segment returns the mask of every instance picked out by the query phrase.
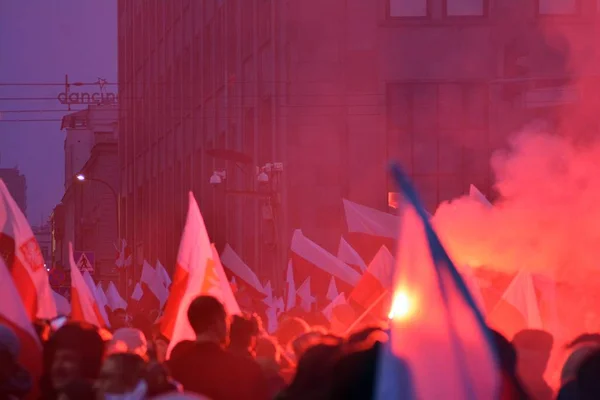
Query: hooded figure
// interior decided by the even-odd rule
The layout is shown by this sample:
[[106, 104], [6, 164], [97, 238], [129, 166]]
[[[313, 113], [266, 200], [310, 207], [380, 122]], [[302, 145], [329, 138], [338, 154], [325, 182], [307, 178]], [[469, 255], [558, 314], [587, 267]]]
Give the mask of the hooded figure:
[[12, 329], [4, 325], [0, 325], [0, 397], [10, 399], [21, 399], [25, 397], [32, 388], [33, 383], [30, 375], [23, 367], [19, 365], [17, 361], [20, 350], [20, 341]]

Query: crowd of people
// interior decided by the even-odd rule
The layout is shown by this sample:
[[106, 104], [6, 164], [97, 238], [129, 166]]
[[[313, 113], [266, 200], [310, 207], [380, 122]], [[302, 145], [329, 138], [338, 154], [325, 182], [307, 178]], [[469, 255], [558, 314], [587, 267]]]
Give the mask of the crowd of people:
[[[380, 348], [390, 338], [386, 326], [365, 326], [343, 337], [331, 333], [323, 327], [310, 325], [303, 319], [292, 317], [282, 320], [272, 336], [265, 332], [257, 315], [228, 316], [223, 305], [215, 297], [199, 296], [191, 303], [187, 315], [197, 340], [179, 342], [168, 352], [168, 341], [156, 326], [138, 316], [130, 321], [125, 310], [115, 310], [111, 317], [112, 333], [84, 323], [68, 321], [60, 326], [39, 323], [36, 328], [43, 343], [43, 373], [38, 382], [17, 362], [21, 345], [15, 332], [7, 326], [0, 325], [0, 399], [24, 399], [35, 398], [47, 400], [104, 399], [209, 399], [214, 400], [237, 399], [259, 400], [274, 399], [286, 400], [307, 399], [373, 399]], [[510, 341], [493, 330], [502, 375], [500, 399], [583, 399], [600, 399], [600, 336], [591, 334], [581, 336], [568, 345], [570, 355], [561, 367], [560, 387], [555, 390], [543, 379], [554, 344], [553, 336], [543, 330], [523, 330]], [[435, 385], [436, 376], [430, 379]]]

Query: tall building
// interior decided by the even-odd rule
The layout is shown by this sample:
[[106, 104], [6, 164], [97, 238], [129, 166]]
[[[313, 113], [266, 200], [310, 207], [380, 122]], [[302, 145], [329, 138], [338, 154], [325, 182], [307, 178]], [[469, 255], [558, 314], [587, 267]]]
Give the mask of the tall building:
[[11, 195], [25, 216], [27, 216], [27, 187], [25, 175], [21, 174], [18, 168], [0, 168], [0, 179], [2, 179], [7, 187]]
[[[342, 197], [386, 211], [389, 192], [395, 191], [386, 171], [388, 160], [397, 158], [405, 165], [431, 211], [440, 202], [465, 193], [472, 182], [488, 195], [493, 188], [489, 161], [492, 151], [505, 145], [508, 135], [532, 120], [544, 119], [551, 125], [558, 109], [566, 109], [579, 98], [572, 95], [583, 78], [574, 76], [569, 66], [574, 53], [564, 43], [575, 43], [589, 52], [595, 46], [596, 0], [530, 0], [516, 1], [494, 0], [185, 0], [133, 2], [119, 0], [119, 39], [120, 154], [122, 229], [138, 258], [160, 259], [172, 268], [185, 216], [188, 190], [196, 194], [211, 236], [221, 246], [228, 241], [263, 279], [281, 283], [291, 231], [297, 228], [326, 248], [333, 250], [345, 228]], [[277, 161], [284, 164], [275, 196], [252, 193], [261, 190], [255, 168]], [[225, 169], [228, 192], [215, 185], [223, 176], [212, 171]], [[576, 72], [584, 75], [594, 70], [590, 64]]]
[[107, 280], [118, 281], [118, 275], [115, 269], [115, 246], [118, 241], [118, 191], [119, 185], [117, 136], [117, 104], [108, 105], [91, 105], [86, 109], [69, 114], [63, 118], [62, 127], [66, 130], [65, 147], [65, 192], [60, 204], [54, 209], [51, 218], [53, 237], [53, 255], [55, 264], [68, 267], [68, 244], [72, 243], [75, 251], [90, 252], [94, 254], [95, 280]]
[[39, 226], [33, 226], [32, 229], [33, 233], [40, 248], [41, 253], [44, 259], [45, 266], [49, 269], [52, 264], [52, 239], [51, 226], [48, 224], [44, 224]]

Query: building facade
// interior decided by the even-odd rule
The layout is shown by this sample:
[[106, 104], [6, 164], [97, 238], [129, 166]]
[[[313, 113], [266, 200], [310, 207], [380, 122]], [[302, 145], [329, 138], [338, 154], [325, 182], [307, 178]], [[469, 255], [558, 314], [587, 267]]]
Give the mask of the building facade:
[[18, 168], [0, 168], [0, 179], [3, 180], [13, 198], [25, 216], [27, 216], [27, 190], [26, 177], [20, 172]]
[[32, 229], [33, 233], [40, 248], [41, 253], [43, 257], [46, 269], [49, 269], [52, 264], [52, 256], [51, 252], [52, 248], [52, 239], [51, 226], [48, 224], [44, 224], [39, 226], [33, 226]]
[[[120, 125], [119, 160], [121, 183], [122, 230], [138, 259], [159, 260], [173, 268], [190, 190], [196, 195], [211, 236], [218, 246], [229, 243], [263, 279], [281, 283], [291, 231], [297, 228], [332, 252], [345, 228], [342, 197], [386, 211], [388, 194], [393, 191], [386, 169], [390, 159], [402, 161], [432, 212], [438, 203], [466, 193], [471, 182], [487, 194], [492, 194], [491, 153], [506, 144], [508, 136], [532, 121], [541, 119], [556, 126], [581, 94], [577, 89], [597, 64], [593, 54], [597, 9], [596, 0], [471, 0], [174, 0], [169, 2], [153, 1], [139, 2], [119, 1], [119, 71]], [[276, 197], [251, 196], [260, 189], [254, 168], [273, 162], [284, 164]], [[226, 170], [229, 193], [208, 183], [214, 170]], [[237, 159], [223, 150], [246, 154], [247, 160]]]
[[118, 281], [118, 275], [115, 269], [115, 246], [118, 241], [118, 198], [117, 191], [119, 187], [117, 136], [117, 105], [93, 105], [87, 109], [70, 114], [63, 118], [63, 127], [66, 131], [65, 148], [65, 193], [60, 203], [54, 210], [51, 217], [51, 223], [53, 235], [53, 256], [55, 265], [68, 267], [68, 244], [72, 243], [75, 251], [94, 252], [95, 281], [109, 280]]

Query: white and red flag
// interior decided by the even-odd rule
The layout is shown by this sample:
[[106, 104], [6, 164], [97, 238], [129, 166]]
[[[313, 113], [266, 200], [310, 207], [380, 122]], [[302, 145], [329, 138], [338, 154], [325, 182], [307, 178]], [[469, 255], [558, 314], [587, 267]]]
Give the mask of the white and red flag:
[[395, 266], [395, 262], [394, 258], [386, 246], [382, 246], [377, 253], [362, 276], [360, 280], [350, 294], [348, 302], [364, 310], [369, 310], [369, 314], [376, 319], [385, 319], [388, 313], [392, 295], [393, 277]]
[[157, 260], [155, 268], [163, 283], [166, 288], [169, 289], [170, 285], [171, 285], [172, 281], [169, 274], [166, 270], [165, 268], [160, 261], [161, 260]]
[[367, 265], [355, 249], [341, 236], [338, 249], [337, 258], [344, 262], [356, 270], [360, 273], [364, 272], [367, 268]]
[[85, 322], [92, 324], [100, 328], [106, 328], [108, 321], [104, 320], [94, 294], [86, 283], [74, 260], [72, 246], [69, 242], [69, 253], [71, 284], [71, 320]]
[[161, 310], [169, 295], [168, 289], [165, 285], [163, 278], [158, 271], [145, 261], [144, 260], [140, 282], [142, 288], [143, 294], [139, 302], [140, 309], [147, 311], [156, 310]]
[[107, 303], [111, 310], [122, 309], [124, 310], [127, 309], [127, 302], [122, 298], [113, 282], [111, 281], [108, 286], [106, 293]]
[[37, 318], [44, 319], [51, 319], [56, 317], [56, 308], [43, 258], [38, 244], [24, 215], [10, 194], [4, 183], [0, 178], [0, 255], [4, 260], [14, 281], [15, 286], [21, 298], [27, 314], [32, 321]]
[[398, 167], [393, 172], [402, 192], [403, 201], [399, 208], [399, 232], [394, 283], [394, 298], [389, 316], [391, 320], [390, 341], [383, 346], [377, 370], [375, 399], [411, 399], [430, 400], [448, 398], [475, 400], [498, 398], [501, 374], [496, 354], [494, 339], [475, 300], [442, 245], [430, 222], [429, 217], [407, 177]]
[[123, 268], [131, 266], [132, 262], [132, 256], [131, 251], [127, 245], [126, 239], [121, 239], [119, 244], [114, 246], [117, 252], [116, 257], [115, 264], [117, 268]]
[[43, 370], [42, 357], [42, 346], [31, 322], [28, 314], [20, 298], [19, 294], [7, 267], [1, 256], [0, 258], [0, 292], [3, 298], [12, 300], [0, 301], [0, 324], [4, 325], [12, 329], [20, 341], [20, 350], [18, 358], [21, 365], [31, 374], [32, 382], [38, 382]]
[[179, 341], [189, 339], [194, 339], [194, 334], [187, 318], [187, 312], [189, 305], [194, 298], [200, 295], [211, 295], [223, 302], [228, 313], [233, 314], [239, 313], [240, 311], [216, 251], [210, 242], [200, 210], [192, 193], [190, 191], [188, 212], [180, 244], [173, 282], [162, 319], [161, 331], [170, 341], [168, 354]]
[[293, 272], [295, 283], [305, 282], [307, 278], [311, 278], [310, 282], [312, 293], [316, 298], [318, 302], [326, 306], [331, 301], [326, 298], [332, 276], [334, 277], [337, 289], [341, 292], [349, 292], [356, 284], [360, 279], [360, 274], [355, 270], [340, 260], [335, 256], [306, 237], [301, 230], [297, 229], [293, 233], [290, 252], [293, 266]]
[[348, 232], [346, 238], [350, 244], [367, 264], [370, 263], [382, 245], [393, 251], [396, 243], [398, 224], [398, 217], [394, 215], [360, 204], [344, 199], [343, 202]]

